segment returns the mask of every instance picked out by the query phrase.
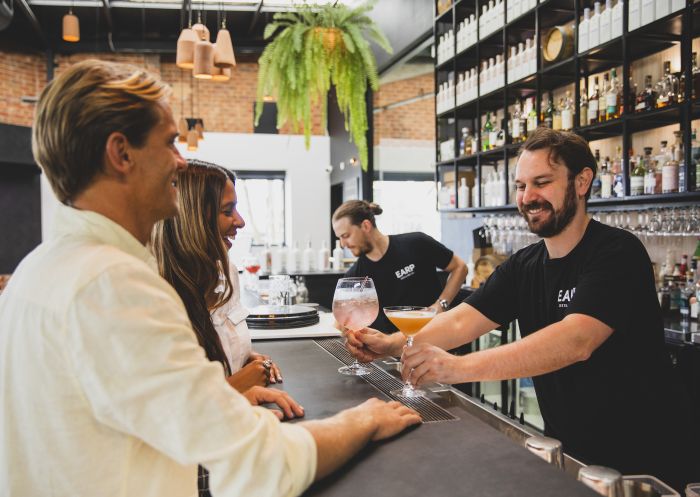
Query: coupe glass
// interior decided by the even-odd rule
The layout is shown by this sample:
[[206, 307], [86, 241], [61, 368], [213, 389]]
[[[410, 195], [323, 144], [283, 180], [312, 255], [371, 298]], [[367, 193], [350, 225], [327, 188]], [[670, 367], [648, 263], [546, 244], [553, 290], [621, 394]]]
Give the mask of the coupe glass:
[[252, 290], [256, 290], [259, 277], [257, 273], [260, 269], [261, 265], [257, 257], [253, 255], [248, 255], [243, 259], [244, 268], [246, 271], [246, 287]]
[[[350, 331], [358, 331], [372, 324], [377, 317], [379, 310], [378, 299], [373, 280], [368, 277], [339, 278], [336, 287], [332, 307], [334, 317], [339, 324]], [[362, 365], [355, 359], [353, 364], [341, 367], [338, 371], [342, 374], [356, 376], [370, 374], [370, 369]]]
[[[423, 327], [431, 321], [436, 314], [436, 310], [430, 307], [410, 306], [390, 306], [383, 309], [386, 316], [407, 338], [406, 348], [413, 346], [413, 336], [419, 332]], [[407, 379], [402, 389], [392, 390], [391, 394], [399, 397], [412, 398], [424, 396], [426, 392], [413, 386], [409, 379]]]

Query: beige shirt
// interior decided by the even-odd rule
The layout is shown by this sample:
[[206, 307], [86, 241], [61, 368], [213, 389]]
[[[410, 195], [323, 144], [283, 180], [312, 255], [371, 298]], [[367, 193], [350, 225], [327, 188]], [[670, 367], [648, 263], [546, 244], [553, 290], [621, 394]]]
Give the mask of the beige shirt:
[[291, 496], [300, 494], [311, 483], [316, 469], [316, 449], [311, 433], [299, 426], [279, 423], [272, 413], [261, 407], [253, 407], [226, 383], [221, 364], [207, 361], [191, 329], [184, 306], [175, 291], [156, 273], [154, 261], [146, 248], [120, 226], [98, 214], [62, 206], [57, 211], [55, 234], [23, 260], [0, 299], [0, 494], [4, 496], [85, 496], [164, 497], [197, 496], [197, 462], [210, 470], [210, 488], [214, 496]]
[[238, 271], [235, 265], [229, 261], [229, 275], [232, 287], [231, 298], [225, 304], [211, 312], [211, 319], [218, 335], [229, 364], [232, 374], [240, 370], [247, 362], [252, 350], [251, 336], [245, 319], [249, 314], [248, 309], [240, 303], [240, 285]]

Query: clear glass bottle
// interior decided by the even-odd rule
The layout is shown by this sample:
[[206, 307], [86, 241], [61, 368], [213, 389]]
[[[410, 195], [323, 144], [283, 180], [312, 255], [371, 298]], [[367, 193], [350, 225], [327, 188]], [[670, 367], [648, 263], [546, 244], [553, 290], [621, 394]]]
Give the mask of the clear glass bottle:
[[590, 198], [601, 198], [601, 187], [602, 189], [601, 173], [600, 152], [597, 148], [595, 151], [595, 158], [597, 166], [597, 173], [595, 177], [592, 182]]
[[527, 130], [528, 136], [537, 128], [538, 122], [537, 114], [534, 97], [529, 101], [531, 102], [527, 120]]
[[625, 192], [624, 189], [624, 182], [622, 162], [622, 157], [621, 146], [617, 146], [615, 156], [613, 159], [611, 167], [611, 171], [613, 175], [613, 192], [615, 197], [619, 198], [624, 197]]
[[496, 133], [496, 137], [495, 148], [504, 147], [506, 140], [506, 131], [505, 129], [507, 125], [506, 119], [502, 119], [501, 126], [497, 129]]
[[644, 194], [647, 195], [654, 194], [656, 187], [656, 180], [657, 176], [656, 172], [655, 161], [652, 157], [652, 147], [644, 147], [644, 156], [641, 162], [643, 162], [645, 171], [644, 180]]
[[570, 91], [567, 91], [561, 110], [561, 129], [567, 131], [573, 129], [573, 119], [574, 109], [573, 102]]
[[611, 69], [611, 80], [607, 91], [605, 95], [606, 107], [606, 120], [616, 119], [620, 117], [620, 87], [615, 68]]
[[553, 121], [552, 130], [562, 130], [562, 116], [563, 98], [560, 98], [559, 104], [554, 107], [553, 114]]
[[580, 99], [579, 106], [579, 126], [583, 127], [588, 125], [588, 100], [587, 91], [584, 79], [584, 85], [581, 89]]
[[521, 125], [522, 124], [521, 117], [522, 112], [521, 105], [521, 101], [516, 101], [513, 112], [511, 116], [511, 132], [510, 134], [512, 143], [516, 144], [522, 142], [525, 136], [525, 133]]
[[598, 117], [600, 95], [598, 81], [598, 77], [594, 77], [594, 83], [592, 92], [588, 100], [588, 125], [597, 124], [599, 121]]
[[467, 142], [469, 138], [469, 130], [467, 127], [463, 127], [459, 145], [459, 155], [461, 156], [470, 155], [470, 153], [467, 153]]
[[601, 181], [601, 198], [606, 199], [612, 197], [613, 175], [610, 170], [610, 158], [606, 157], [604, 162], [601, 165], [600, 179]]
[[646, 175], [646, 171], [644, 167], [644, 162], [640, 159], [636, 160], [636, 164], [633, 164], [631, 160], [632, 155], [630, 152], [630, 166], [631, 170], [630, 177], [630, 196], [638, 196], [644, 194], [644, 179]]
[[606, 112], [606, 98], [609, 88], [609, 76], [606, 72], [603, 77], [603, 81], [602, 86], [600, 89], [599, 103], [598, 114], [598, 122], [605, 122], [607, 113]]

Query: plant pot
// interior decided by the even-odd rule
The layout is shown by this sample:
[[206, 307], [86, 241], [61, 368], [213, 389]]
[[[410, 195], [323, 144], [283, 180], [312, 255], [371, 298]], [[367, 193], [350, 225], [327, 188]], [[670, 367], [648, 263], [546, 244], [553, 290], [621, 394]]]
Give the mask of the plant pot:
[[315, 27], [314, 32], [322, 41], [325, 48], [327, 52], [331, 52], [337, 47], [335, 46], [342, 47], [343, 45], [342, 34], [340, 28], [329, 28]]

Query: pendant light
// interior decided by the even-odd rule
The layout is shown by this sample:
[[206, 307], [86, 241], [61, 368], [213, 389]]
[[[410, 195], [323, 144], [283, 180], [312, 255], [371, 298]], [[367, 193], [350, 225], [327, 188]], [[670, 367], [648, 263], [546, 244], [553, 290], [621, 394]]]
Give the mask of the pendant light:
[[213, 79], [214, 57], [214, 46], [209, 41], [201, 40], [195, 44], [194, 53], [194, 63], [193, 74], [195, 78], [202, 79]]
[[177, 66], [183, 69], [192, 69], [194, 66], [194, 50], [195, 44], [198, 40], [198, 37], [194, 30], [188, 27], [182, 30], [177, 42], [176, 63]]
[[214, 57], [214, 66], [221, 68], [233, 68], [236, 64], [235, 57], [232, 45], [231, 37], [229, 32], [226, 28], [226, 21], [225, 17], [217, 34]]
[[194, 128], [197, 133], [199, 141], [204, 139], [204, 128], [203, 119], [200, 118], [196, 118]]
[[222, 82], [230, 80], [232, 73], [231, 68], [221, 68], [214, 66], [212, 76], [213, 81]]
[[199, 40], [206, 41], [210, 41], [210, 33], [206, 25], [202, 23], [201, 10], [198, 13], [198, 18], [197, 23], [192, 26], [192, 29], [196, 34]]
[[64, 15], [62, 21], [62, 39], [67, 42], [78, 42], [80, 38], [79, 20], [77, 16], [73, 14], [72, 5], [69, 9], [68, 14]]

